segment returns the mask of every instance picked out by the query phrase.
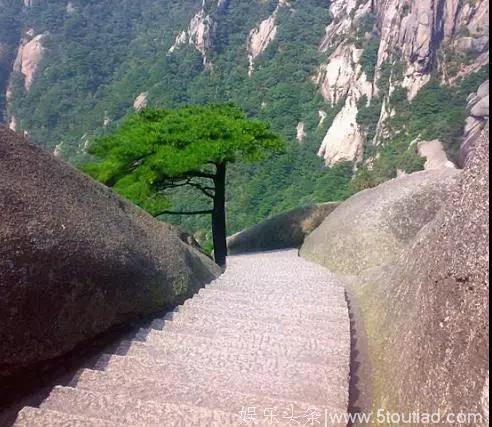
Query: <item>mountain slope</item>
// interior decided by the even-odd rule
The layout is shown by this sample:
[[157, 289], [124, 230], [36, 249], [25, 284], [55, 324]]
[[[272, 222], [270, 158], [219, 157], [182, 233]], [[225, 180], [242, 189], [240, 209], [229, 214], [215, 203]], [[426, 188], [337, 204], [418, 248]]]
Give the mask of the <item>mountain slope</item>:
[[[93, 136], [110, 130], [128, 113], [145, 105], [177, 106], [188, 103], [234, 101], [251, 115], [268, 120], [287, 140], [286, 153], [255, 167], [238, 167], [232, 172], [230, 203], [231, 231], [237, 231], [274, 213], [308, 202], [340, 199], [357, 189], [368, 187], [395, 176], [398, 170], [409, 172], [424, 168], [414, 140], [440, 138], [452, 159], [458, 151], [464, 126], [466, 99], [488, 76], [488, 2], [484, 0], [331, 0], [195, 0], [143, 1], [35, 0], [24, 3], [19, 0], [1, 0], [0, 24], [14, 22], [12, 30], [0, 33], [0, 67], [11, 70], [7, 79], [3, 70], [3, 92], [7, 94], [8, 122], [49, 150], [74, 161], [84, 158], [84, 149]], [[203, 201], [182, 193], [176, 201], [177, 206], [200, 205]], [[189, 229], [206, 228], [208, 218], [183, 220]], [[350, 184], [354, 162], [360, 169], [354, 182]]]

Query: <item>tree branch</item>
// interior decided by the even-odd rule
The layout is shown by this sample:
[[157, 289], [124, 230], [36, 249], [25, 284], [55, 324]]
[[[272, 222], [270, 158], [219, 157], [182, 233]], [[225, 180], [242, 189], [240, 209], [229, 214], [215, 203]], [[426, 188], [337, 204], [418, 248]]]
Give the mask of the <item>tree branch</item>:
[[156, 217], [164, 215], [199, 215], [212, 214], [214, 210], [208, 209], [210, 210], [194, 211], [185, 211], [181, 212], [169, 211], [163, 211], [154, 215], [154, 217]]
[[189, 178], [184, 181], [180, 179], [176, 182], [172, 179], [171, 182], [164, 184], [158, 185], [158, 187], [160, 191], [168, 189], [176, 188], [185, 186], [190, 185], [191, 179], [193, 178]]
[[211, 198], [214, 198], [214, 194], [211, 193], [207, 190], [215, 191], [215, 189], [208, 187], [204, 187], [199, 184], [190, 182], [187, 184], [191, 186], [191, 187], [199, 189], [202, 193]]
[[199, 190], [204, 194], [210, 198], [214, 198], [214, 194], [215, 188], [211, 187], [207, 187], [193, 181], [193, 177], [191, 177], [186, 179], [182, 178], [178, 179], [173, 179], [168, 183], [159, 185], [159, 191], [164, 191], [167, 189], [180, 188], [178, 187], [190, 186]]
[[[204, 178], [214, 180], [216, 179], [216, 175], [208, 173], [202, 172], [195, 172], [191, 171], [182, 175], [182, 179], [188, 178], [191, 177]], [[177, 177], [175, 178], [179, 178], [181, 177]]]

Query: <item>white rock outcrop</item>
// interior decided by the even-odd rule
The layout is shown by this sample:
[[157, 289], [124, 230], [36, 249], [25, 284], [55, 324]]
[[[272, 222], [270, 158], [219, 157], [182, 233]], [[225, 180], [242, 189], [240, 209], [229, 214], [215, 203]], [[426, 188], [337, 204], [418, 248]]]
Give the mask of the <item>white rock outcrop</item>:
[[372, 98], [372, 85], [363, 73], [360, 63], [360, 58], [362, 54], [362, 49], [357, 49], [354, 44], [349, 43], [347, 44], [340, 44], [330, 56], [326, 64], [321, 65], [319, 72], [315, 80], [319, 85], [321, 93], [326, 101], [328, 101], [332, 106], [343, 100], [352, 89], [357, 89], [361, 96], [365, 95]]
[[105, 112], [104, 114], [103, 123], [103, 127], [105, 128], [109, 127], [112, 123], [112, 119], [111, 118], [108, 114], [108, 112]]
[[133, 105], [134, 110], [136, 111], [140, 111], [147, 107], [148, 103], [148, 92], [141, 92], [135, 99]]
[[[174, 43], [169, 50], [170, 54], [174, 53], [179, 48], [187, 44], [192, 45], [197, 51], [201, 53], [205, 67], [211, 65], [207, 56], [207, 51], [211, 45], [211, 39], [214, 23], [212, 17], [206, 12], [206, 1], [202, 0], [202, 8], [194, 15], [189, 24], [187, 30], [181, 31], [177, 36]], [[218, 0], [217, 5], [219, 7], [223, 6], [226, 0]]]
[[357, 97], [349, 96], [343, 108], [335, 118], [323, 141], [320, 149], [318, 155], [324, 158], [327, 165], [331, 166], [341, 161], [351, 161], [356, 162], [361, 160], [363, 152], [364, 139], [360, 128], [356, 121], [357, 114], [358, 110], [357, 105]]
[[289, 5], [286, 0], [279, 0], [278, 4], [271, 16], [264, 20], [256, 27], [251, 30], [248, 39], [248, 47], [249, 73], [250, 77], [254, 71], [254, 63], [257, 57], [261, 55], [275, 38], [277, 34], [278, 27], [277, 22], [277, 16], [281, 8]]
[[60, 143], [56, 145], [53, 151], [53, 155], [58, 158], [62, 157], [63, 149], [64, 142], [60, 142]]
[[353, 31], [354, 22], [356, 22], [365, 15], [370, 12], [371, 8], [372, 0], [358, 1], [360, 0], [332, 0], [330, 6], [330, 13], [332, 17], [332, 22], [326, 29], [326, 33], [320, 45], [320, 51], [325, 52], [330, 48], [335, 47], [346, 40], [347, 36]]
[[296, 129], [296, 138], [298, 142], [303, 142], [304, 139], [307, 135], [305, 131], [305, 123], [303, 122], [299, 122]]
[[426, 162], [424, 166], [425, 170], [431, 170], [445, 168], [450, 168], [454, 169], [457, 167], [448, 158], [443, 146], [442, 142], [438, 140], [434, 140], [430, 141], [421, 141], [417, 144], [419, 156], [426, 158]]
[[15, 116], [13, 114], [10, 118], [9, 125], [9, 129], [10, 129], [15, 132], [16, 132], [18, 127], [17, 125], [17, 121]]
[[356, 47], [349, 37], [354, 19], [359, 19], [369, 11], [370, 1], [366, 2], [357, 9], [358, 2], [356, 0], [342, 1], [332, 1], [330, 8], [333, 19], [320, 46], [321, 52], [332, 51], [325, 63], [320, 66], [318, 74], [313, 78], [325, 100], [334, 106], [340, 103], [344, 103], [343, 107], [334, 120], [323, 141], [318, 154], [324, 158], [327, 165], [331, 166], [340, 161], [347, 161], [358, 162], [362, 158], [364, 143], [364, 136], [360, 127], [357, 123], [358, 105], [362, 97], [367, 97], [368, 102], [371, 102], [374, 90], [372, 84], [364, 73], [360, 62], [363, 50]]
[[[343, 107], [330, 128], [319, 151], [329, 166], [340, 159], [356, 161], [363, 147], [364, 137], [357, 123], [357, 106], [364, 95], [370, 103], [373, 96], [378, 95], [382, 97], [382, 107], [375, 137], [370, 143], [377, 144], [389, 134], [384, 123], [395, 113], [389, 102], [389, 96], [398, 84], [408, 89], [408, 97], [411, 101], [424, 85], [430, 81], [433, 72], [439, 72], [445, 83], [451, 84], [457, 79], [478, 70], [489, 62], [488, 42], [489, 16], [488, 0], [461, 1], [456, 0], [332, 0], [330, 7], [332, 20], [320, 45], [320, 53], [327, 52], [328, 56], [314, 78], [325, 100], [333, 106], [343, 102]], [[358, 48], [362, 43], [359, 37], [369, 37], [368, 33], [360, 35], [359, 24], [370, 22], [368, 15], [374, 15], [374, 37], [379, 37], [379, 49], [377, 53], [374, 82], [368, 82], [360, 66], [363, 50]], [[474, 60], [460, 66], [455, 77], [448, 76], [448, 62], [459, 58], [459, 54], [474, 54]], [[484, 115], [488, 108], [488, 99], [483, 97], [470, 108], [471, 117]], [[473, 126], [474, 117], [469, 119], [469, 126]], [[385, 93], [380, 93], [380, 88], [384, 88]], [[388, 65], [392, 71], [388, 75]], [[358, 37], [358, 42], [351, 42]], [[356, 149], [357, 142], [361, 146]]]
[[[396, 52], [404, 66], [404, 75], [403, 86], [407, 88], [409, 99], [413, 99], [418, 92], [430, 79], [431, 72], [435, 63], [439, 62], [439, 53], [445, 53], [447, 47], [451, 46], [458, 51], [467, 52], [471, 49], [476, 51], [477, 59], [471, 64], [461, 66], [460, 76], [476, 71], [488, 62], [488, 37], [489, 25], [488, 21], [489, 13], [488, 0], [477, 0], [464, 2], [459, 0], [421, 0], [417, 1], [399, 0], [374, 0], [374, 9], [377, 15], [381, 36], [381, 43], [378, 58], [378, 71]], [[449, 59], [444, 57], [444, 61], [439, 64], [445, 74], [446, 63]], [[377, 72], [377, 78], [381, 77], [381, 73]]]
[[71, 15], [72, 14], [76, 12], [76, 8], [72, 1], [69, 1], [66, 6], [66, 10], [67, 14]]
[[486, 80], [479, 88], [477, 92], [470, 95], [467, 109], [470, 115], [466, 120], [463, 141], [460, 147], [458, 159], [458, 166], [463, 168], [468, 164], [474, 153], [476, 143], [483, 129], [489, 121], [489, 107], [489, 80]]
[[24, 78], [24, 86], [27, 92], [31, 88], [34, 78], [40, 63], [43, 58], [44, 51], [43, 42], [44, 34], [40, 34], [32, 37], [33, 32], [30, 29], [26, 34], [19, 47], [14, 65], [14, 71], [20, 72]]
[[378, 145], [379, 141], [386, 137], [386, 138], [390, 136], [390, 132], [388, 130], [385, 126], [385, 122], [391, 117], [394, 116], [395, 112], [392, 108], [387, 97], [386, 96], [383, 100], [380, 114], [378, 122], [374, 139], [369, 142], [374, 145]]

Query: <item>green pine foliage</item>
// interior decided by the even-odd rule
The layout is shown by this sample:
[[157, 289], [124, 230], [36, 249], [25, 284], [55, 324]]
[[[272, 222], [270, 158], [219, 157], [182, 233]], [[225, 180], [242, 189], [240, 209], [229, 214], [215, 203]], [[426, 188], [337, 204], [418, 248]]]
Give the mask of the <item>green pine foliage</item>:
[[214, 165], [232, 163], [239, 161], [254, 162], [263, 159], [268, 151], [279, 151], [284, 147], [281, 139], [271, 132], [268, 124], [261, 121], [247, 119], [243, 112], [233, 105], [210, 105], [208, 106], [191, 106], [173, 110], [149, 108], [128, 117], [115, 133], [98, 139], [89, 147], [89, 153], [95, 157], [96, 161], [83, 165], [82, 169], [98, 180], [113, 188], [122, 195], [148, 211], [153, 215], [157, 215], [169, 206], [170, 202], [167, 190], [187, 186], [207, 192], [210, 182], [201, 183], [207, 176], [213, 176]]

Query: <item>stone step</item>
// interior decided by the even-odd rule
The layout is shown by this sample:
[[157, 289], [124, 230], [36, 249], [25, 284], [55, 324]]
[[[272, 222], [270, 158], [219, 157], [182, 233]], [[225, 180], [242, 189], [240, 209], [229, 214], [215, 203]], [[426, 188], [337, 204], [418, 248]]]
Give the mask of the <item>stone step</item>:
[[319, 306], [322, 300], [324, 304], [328, 304], [346, 300], [344, 292], [338, 290], [328, 289], [324, 291], [319, 290], [299, 289], [294, 290], [290, 289], [274, 290], [268, 288], [256, 289], [249, 289], [225, 286], [219, 287], [208, 287], [202, 290], [198, 295], [209, 292], [221, 293], [230, 298], [238, 297], [242, 298], [246, 297], [250, 301], [260, 300], [266, 303], [276, 303], [309, 304]]
[[239, 416], [244, 420], [244, 410], [254, 408], [258, 416], [263, 417], [268, 409], [274, 409], [278, 416], [280, 423], [291, 412], [302, 418], [316, 410], [320, 414], [320, 425], [324, 425], [325, 412], [336, 413], [347, 410], [330, 406], [327, 401], [324, 405], [315, 405], [311, 403], [280, 399], [262, 395], [257, 395], [240, 392], [234, 392], [196, 383], [187, 384], [172, 382], [167, 377], [145, 378], [138, 378], [130, 383], [121, 381], [121, 375], [93, 370], [83, 370], [80, 374], [76, 387], [81, 390], [88, 389], [104, 395], [111, 395], [119, 400], [132, 399], [142, 401], [163, 402], [209, 408]]
[[[227, 340], [233, 344], [238, 341], [241, 347], [246, 347], [251, 346], [259, 349], [263, 346], [279, 347], [293, 344], [294, 348], [300, 347], [313, 352], [322, 352], [329, 353], [335, 346], [343, 351], [350, 350], [350, 336], [336, 337], [327, 336], [325, 333], [317, 333], [312, 330], [308, 335], [304, 330], [303, 334], [283, 333], [272, 332], [263, 328], [244, 330], [242, 323], [238, 324], [230, 322], [224, 325], [216, 325], [199, 323], [179, 324], [171, 321], [167, 321], [162, 329], [149, 329], [143, 328], [139, 330], [134, 339], [144, 341], [154, 334], [167, 333], [178, 335], [188, 335], [215, 340]], [[345, 327], [342, 325], [341, 330]]]
[[344, 343], [349, 341], [349, 335], [337, 335], [337, 333], [342, 333], [348, 326], [338, 324], [336, 329], [329, 333], [323, 331], [309, 330], [307, 333], [305, 328], [299, 328], [287, 327], [276, 324], [271, 325], [248, 322], [247, 323], [238, 321], [234, 322], [229, 319], [220, 323], [216, 322], [211, 322], [207, 319], [201, 319], [196, 321], [180, 322], [167, 321], [159, 324], [162, 329], [159, 329], [157, 324], [153, 324], [153, 328], [143, 328], [136, 334], [136, 339], [143, 340], [148, 332], [154, 330], [175, 333], [189, 334], [214, 339], [221, 336], [226, 337], [233, 337], [237, 339], [244, 337], [246, 341], [252, 339], [251, 336], [279, 337], [279, 339], [285, 336], [286, 342], [303, 340], [302, 341], [309, 341], [314, 348], [324, 348], [323, 342], [330, 343], [337, 339]]
[[293, 299], [289, 301], [283, 300], [277, 301], [270, 299], [264, 300], [245, 297], [244, 300], [236, 297], [220, 299], [216, 294], [209, 295], [205, 294], [199, 294], [184, 303], [183, 307], [190, 305], [198, 305], [209, 308], [216, 308], [232, 310], [245, 311], [258, 310], [272, 312], [290, 312], [296, 315], [302, 314], [316, 316], [329, 315], [334, 312], [341, 311], [346, 312], [348, 308], [344, 307], [345, 299], [335, 298], [326, 299], [319, 300], [317, 304], [305, 304], [300, 301]]
[[251, 314], [255, 314], [257, 317], [267, 319], [288, 319], [306, 321], [324, 321], [328, 322], [341, 318], [346, 319], [348, 309], [345, 307], [338, 305], [330, 307], [328, 304], [328, 309], [319, 309], [313, 308], [311, 311], [308, 307], [298, 306], [276, 306], [244, 304], [229, 302], [225, 304], [220, 302], [205, 300], [194, 299], [188, 301], [174, 311], [180, 313], [193, 312], [199, 313], [204, 312], [206, 313], [213, 312], [214, 314], [241, 319], [246, 319], [251, 318]]
[[231, 351], [229, 347], [222, 348], [212, 347], [201, 352], [193, 351], [188, 354], [168, 352], [164, 357], [161, 351], [148, 344], [137, 342], [134, 347], [133, 354], [119, 355], [121, 354], [110, 355], [106, 354], [101, 356], [96, 365], [96, 369], [103, 367], [112, 358], [131, 357], [146, 364], [154, 363], [160, 366], [166, 366], [186, 369], [191, 365], [195, 368], [218, 370], [228, 369], [232, 372], [243, 373], [261, 374], [290, 379], [301, 376], [308, 378], [316, 378], [320, 381], [326, 380], [325, 384], [329, 384], [327, 378], [342, 380], [341, 373], [343, 369], [343, 363], [333, 363], [326, 365], [305, 363], [290, 359], [266, 357], [260, 354], [253, 352], [244, 353]]
[[117, 427], [119, 424], [104, 420], [89, 418], [85, 416], [74, 415], [61, 412], [29, 407], [25, 407], [20, 411], [14, 424], [17, 427]]
[[185, 324], [189, 326], [194, 326], [198, 329], [209, 328], [230, 328], [232, 327], [238, 331], [238, 336], [249, 331], [261, 332], [291, 336], [302, 336], [322, 340], [323, 337], [328, 338], [342, 336], [338, 333], [349, 330], [349, 325], [347, 320], [348, 314], [344, 316], [340, 314], [339, 318], [329, 321], [315, 321], [284, 318], [282, 319], [263, 316], [259, 313], [250, 313], [227, 316], [222, 313], [217, 315], [212, 312], [200, 311], [202, 312], [176, 312], [171, 314], [163, 320], [159, 319], [153, 322], [151, 327], [154, 329], [164, 328], [171, 323], [175, 326]]
[[229, 359], [235, 357], [243, 362], [262, 360], [277, 360], [326, 367], [343, 369], [347, 362], [345, 355], [341, 355], [332, 354], [331, 357], [319, 358], [312, 357], [308, 351], [300, 354], [289, 354], [275, 353], [269, 350], [263, 351], [250, 348], [238, 348], [233, 346], [228, 342], [216, 342], [208, 340], [210, 342], [201, 342], [192, 339], [177, 341], [166, 341], [157, 339], [153, 341], [123, 341], [115, 353], [122, 356], [130, 356], [140, 358], [151, 358], [153, 359], [172, 362], [181, 359], [183, 354], [186, 354], [188, 360], [195, 358], [201, 359], [203, 355], [208, 353], [217, 354], [226, 354]]
[[[184, 426], [188, 427], [225, 426], [239, 426], [241, 421], [239, 413], [235, 414], [228, 413], [203, 407], [165, 402], [161, 400], [157, 402], [152, 400], [139, 400], [130, 394], [125, 395], [115, 394], [111, 390], [107, 390], [103, 393], [92, 390], [85, 390], [80, 388], [56, 387], [42, 404], [41, 408], [70, 414], [113, 422], [119, 425], [148, 427], [153, 426]], [[117, 391], [119, 386], [114, 384]]]
[[318, 293], [323, 296], [327, 296], [335, 294], [344, 290], [342, 282], [338, 282], [334, 283], [332, 279], [322, 278], [310, 278], [295, 279], [292, 277], [283, 279], [279, 278], [269, 279], [263, 282], [257, 277], [243, 277], [239, 280], [234, 281], [230, 279], [222, 281], [218, 281], [207, 286], [206, 289], [210, 289], [237, 292], [267, 293], [272, 294], [307, 295], [312, 294], [317, 295]]
[[284, 325], [291, 325], [294, 327], [301, 327], [308, 324], [310, 328], [315, 328], [319, 330], [331, 329], [330, 324], [340, 322], [345, 323], [348, 317], [348, 308], [339, 305], [324, 313], [312, 313], [293, 310], [292, 311], [286, 308], [275, 309], [268, 307], [264, 309], [260, 307], [250, 307], [231, 304], [227, 306], [223, 306], [216, 304], [206, 304], [201, 302], [197, 299], [192, 299], [177, 307], [172, 311], [159, 318], [154, 319], [148, 327], [155, 329], [161, 329], [170, 322], [182, 323], [192, 317], [198, 319], [209, 320], [223, 319], [229, 323], [232, 322], [259, 322], [267, 325], [280, 323]]
[[331, 323], [345, 323], [348, 313], [347, 309], [343, 307], [334, 310], [328, 314], [319, 316], [293, 312], [287, 310], [279, 311], [256, 309], [244, 310], [235, 310], [233, 306], [232, 308], [209, 307], [198, 304], [191, 304], [186, 306], [181, 306], [170, 316], [169, 320], [196, 318], [209, 318], [213, 319], [218, 318], [229, 319], [232, 321], [256, 321], [273, 324], [276, 323], [291, 324], [295, 326], [303, 326], [315, 328], [321, 330], [331, 330]]
[[[230, 390], [235, 392], [248, 391], [248, 393], [268, 396], [290, 400], [299, 400], [321, 405], [329, 403], [329, 399], [335, 397], [335, 402], [340, 401], [335, 407], [342, 407], [348, 385], [348, 376], [343, 377], [339, 369], [327, 374], [328, 369], [321, 369], [317, 372], [312, 369], [305, 369], [310, 365], [291, 363], [276, 368], [274, 360], [268, 366], [261, 363], [232, 363], [226, 359], [223, 365], [206, 358], [199, 364], [195, 363], [196, 359], [190, 364], [185, 358], [179, 363], [173, 363], [139, 359], [127, 356], [103, 355], [95, 368], [115, 375], [119, 375], [122, 382], [132, 383], [141, 378], [155, 379], [160, 378], [167, 378], [174, 383], [178, 383], [206, 385], [218, 389]], [[156, 388], [155, 393], [160, 392]]]
[[166, 351], [186, 352], [194, 350], [198, 352], [211, 347], [228, 348], [232, 352], [251, 352], [268, 357], [280, 357], [290, 360], [306, 363], [328, 365], [337, 360], [348, 364], [348, 356], [350, 348], [350, 342], [342, 342], [336, 339], [319, 341], [301, 339], [296, 339], [292, 337], [269, 335], [264, 334], [236, 336], [234, 331], [229, 331], [211, 338], [195, 335], [193, 330], [184, 329], [176, 333], [165, 331], [152, 330], [140, 333], [137, 336], [141, 341]]
[[306, 297], [298, 294], [289, 296], [284, 294], [263, 294], [257, 295], [250, 292], [239, 292], [241, 291], [231, 292], [208, 287], [200, 290], [193, 298], [194, 301], [208, 301], [212, 303], [223, 304], [233, 303], [244, 304], [250, 304], [253, 306], [263, 306], [282, 307], [286, 306], [301, 307], [308, 307], [314, 309], [327, 311], [332, 306], [340, 306], [341, 301], [345, 305], [345, 293], [337, 291], [323, 298], [322, 305], [318, 296], [312, 294]]

